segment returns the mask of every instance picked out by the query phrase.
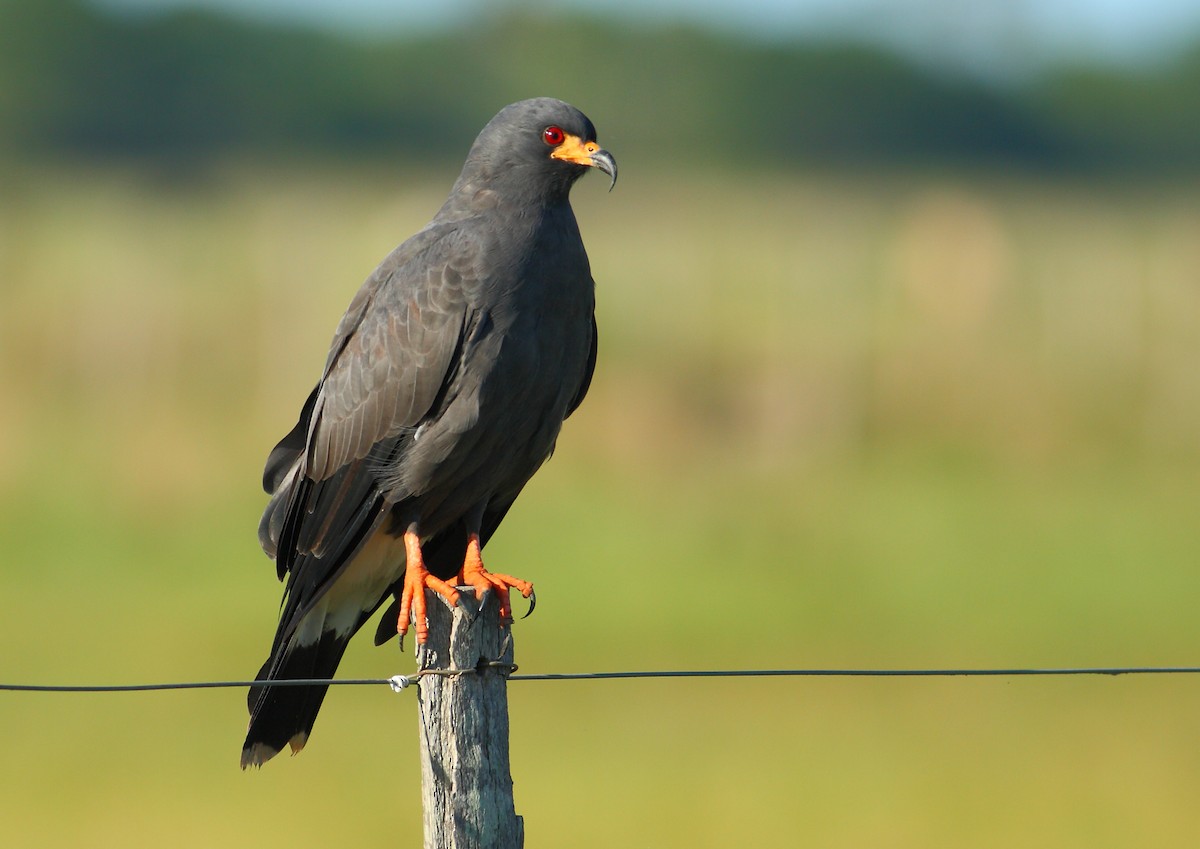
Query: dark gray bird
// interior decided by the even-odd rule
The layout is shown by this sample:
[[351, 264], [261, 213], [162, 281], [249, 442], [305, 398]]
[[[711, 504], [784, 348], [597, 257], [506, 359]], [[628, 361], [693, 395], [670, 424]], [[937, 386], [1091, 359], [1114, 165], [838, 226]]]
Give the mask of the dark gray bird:
[[259, 540], [287, 585], [271, 653], [249, 694], [250, 722], [241, 757], [242, 768], [263, 764], [287, 745], [297, 753], [307, 741], [327, 687], [271, 687], [274, 680], [332, 677], [350, 639], [390, 596], [396, 598], [377, 630], [376, 644], [407, 632], [411, 613], [419, 643], [427, 638], [425, 587], [457, 604], [456, 582], [498, 595], [502, 616], [511, 617], [510, 587], [530, 597], [530, 583], [484, 570], [480, 552], [527, 481], [550, 455], [563, 422], [582, 401], [591, 380], [597, 349], [593, 279], [568, 196], [573, 183], [592, 166], [617, 179], [616, 161], [596, 143], [595, 126], [579, 110], [557, 99], [537, 98], [506, 106], [481, 131], [447, 200], [430, 223], [389, 255], [359, 290], [337, 328], [321, 379], [303, 406], [298, 423], [268, 455], [263, 486], [271, 497], [260, 524]]

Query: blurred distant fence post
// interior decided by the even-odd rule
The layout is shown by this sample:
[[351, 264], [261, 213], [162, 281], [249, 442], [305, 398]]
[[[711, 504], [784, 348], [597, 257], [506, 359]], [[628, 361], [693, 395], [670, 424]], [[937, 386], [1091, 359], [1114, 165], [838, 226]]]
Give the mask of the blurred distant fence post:
[[424, 675], [418, 680], [425, 849], [523, 849], [523, 819], [515, 814], [510, 770], [507, 677], [512, 667], [513, 652], [510, 627], [500, 627], [497, 601], [492, 597], [473, 623], [467, 609], [474, 609], [474, 589], [458, 587], [466, 602], [453, 611], [431, 591], [427, 593], [429, 638], [418, 659], [421, 669], [449, 670], [450, 674]]

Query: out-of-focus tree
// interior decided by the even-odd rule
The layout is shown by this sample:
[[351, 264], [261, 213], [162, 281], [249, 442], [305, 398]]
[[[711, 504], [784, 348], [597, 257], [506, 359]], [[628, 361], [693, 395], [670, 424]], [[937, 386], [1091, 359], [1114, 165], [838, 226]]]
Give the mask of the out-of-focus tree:
[[121, 15], [75, 0], [4, 0], [0, 5], [0, 149], [74, 155], [164, 156], [187, 159], [230, 153], [319, 152], [346, 156], [368, 152], [457, 160], [480, 119], [502, 103], [537, 94], [561, 95], [605, 116], [604, 131], [628, 152], [674, 142], [685, 144], [688, 159], [779, 165], [802, 162], [1019, 164], [1025, 167], [1155, 168], [1200, 167], [1200, 50], [1151, 69], [1067, 67], [1006, 85], [920, 64], [875, 47], [822, 42], [763, 42], [744, 36], [669, 25], [632, 27], [616, 21], [524, 8], [502, 10], [444, 31], [357, 38], [304, 27], [252, 23], [211, 12]]

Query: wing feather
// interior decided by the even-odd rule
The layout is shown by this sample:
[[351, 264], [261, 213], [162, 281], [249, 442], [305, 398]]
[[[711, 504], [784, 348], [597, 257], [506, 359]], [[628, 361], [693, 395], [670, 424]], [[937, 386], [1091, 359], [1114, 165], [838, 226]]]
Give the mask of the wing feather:
[[462, 257], [455, 257], [453, 273], [448, 251], [461, 249], [461, 241], [448, 242], [431, 227], [394, 251], [359, 290], [338, 327], [321, 381], [306, 404], [300, 421], [272, 452], [263, 478], [273, 494], [260, 526], [260, 539], [266, 552], [275, 557], [280, 577], [289, 576], [276, 644], [285, 639], [384, 519], [388, 506], [406, 495], [393, 490], [397, 481], [379, 476], [382, 461], [404, 451], [422, 421], [435, 412], [455, 374], [467, 325], [468, 307], [461, 273]]

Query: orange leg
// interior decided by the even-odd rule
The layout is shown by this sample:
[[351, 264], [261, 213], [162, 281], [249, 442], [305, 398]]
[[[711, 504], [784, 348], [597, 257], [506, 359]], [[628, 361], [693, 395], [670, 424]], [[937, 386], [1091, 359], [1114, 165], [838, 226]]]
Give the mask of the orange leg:
[[398, 632], [402, 642], [409, 629], [410, 615], [416, 626], [417, 644], [424, 644], [428, 638], [428, 627], [425, 588], [433, 589], [455, 607], [459, 601], [459, 593], [453, 587], [429, 573], [424, 564], [418, 534], [411, 529], [405, 531], [403, 536], [406, 552], [406, 565], [398, 623]]
[[496, 593], [500, 603], [500, 618], [502, 622], [511, 621], [512, 615], [509, 590], [514, 587], [526, 598], [530, 597], [534, 589], [531, 583], [503, 574], [488, 572], [483, 566], [479, 534], [471, 532], [468, 536], [468, 543], [464, 563], [458, 575], [459, 584], [473, 586], [476, 591], [476, 598], [482, 602], [485, 592], [492, 591]]

